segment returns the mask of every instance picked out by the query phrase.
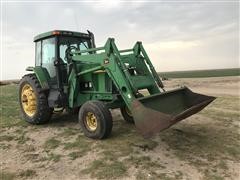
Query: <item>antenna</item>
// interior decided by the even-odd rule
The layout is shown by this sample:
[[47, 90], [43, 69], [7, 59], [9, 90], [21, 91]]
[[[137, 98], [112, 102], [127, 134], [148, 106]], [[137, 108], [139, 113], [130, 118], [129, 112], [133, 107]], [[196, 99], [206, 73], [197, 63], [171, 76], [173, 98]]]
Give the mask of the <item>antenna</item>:
[[77, 15], [75, 9], [73, 11], [75, 23], [77, 30], [78, 31], [80, 32], [80, 27], [79, 27]]

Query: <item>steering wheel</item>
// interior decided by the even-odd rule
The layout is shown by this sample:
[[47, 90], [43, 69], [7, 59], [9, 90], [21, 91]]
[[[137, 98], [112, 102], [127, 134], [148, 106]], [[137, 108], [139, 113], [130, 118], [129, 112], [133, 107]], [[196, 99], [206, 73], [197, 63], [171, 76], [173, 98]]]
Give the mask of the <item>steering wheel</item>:
[[65, 50], [65, 58], [64, 58], [69, 64], [71, 62], [72, 56], [71, 52], [74, 50], [74, 51], [78, 50], [78, 48], [74, 46], [70, 46], [66, 48], [68, 49]]

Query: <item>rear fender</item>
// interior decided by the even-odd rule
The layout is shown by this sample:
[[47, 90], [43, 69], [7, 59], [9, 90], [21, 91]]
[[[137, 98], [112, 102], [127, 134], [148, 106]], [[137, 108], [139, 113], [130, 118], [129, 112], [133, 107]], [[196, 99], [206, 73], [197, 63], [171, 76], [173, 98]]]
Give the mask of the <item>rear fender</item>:
[[49, 73], [48, 73], [46, 68], [39, 66], [37, 66], [33, 68], [33, 70], [36, 75], [37, 79], [38, 79], [41, 86], [43, 90], [49, 90], [50, 88], [49, 84], [50, 78], [50, 77]]

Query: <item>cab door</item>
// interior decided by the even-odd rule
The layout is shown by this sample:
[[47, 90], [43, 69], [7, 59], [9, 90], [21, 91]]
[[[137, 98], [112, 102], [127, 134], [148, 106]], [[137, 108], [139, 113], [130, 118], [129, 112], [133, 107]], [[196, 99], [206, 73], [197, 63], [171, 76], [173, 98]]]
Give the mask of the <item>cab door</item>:
[[57, 38], [54, 37], [50, 38], [42, 40], [42, 55], [41, 66], [47, 69], [48, 72], [50, 76], [51, 80], [53, 80], [53, 82], [55, 82], [57, 81], [56, 76], [56, 69], [54, 63], [54, 62], [56, 59], [56, 39]]

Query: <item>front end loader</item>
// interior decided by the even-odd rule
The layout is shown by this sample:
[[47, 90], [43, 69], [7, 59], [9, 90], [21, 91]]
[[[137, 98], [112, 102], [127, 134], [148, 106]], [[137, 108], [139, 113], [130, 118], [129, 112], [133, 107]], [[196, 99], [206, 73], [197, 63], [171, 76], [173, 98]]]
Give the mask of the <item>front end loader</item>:
[[[132, 49], [118, 50], [113, 38], [109, 38], [103, 47], [95, 47], [94, 36], [90, 31], [86, 33], [56, 30], [38, 35], [33, 39], [36, 44], [35, 59], [35, 67], [28, 67], [26, 71], [32, 71], [32, 73], [25, 75], [22, 79], [19, 86], [19, 100], [22, 112], [26, 121], [33, 124], [41, 124], [49, 121], [52, 113], [55, 109], [60, 108], [70, 110], [79, 110], [79, 123], [85, 136], [96, 139], [103, 139], [110, 135], [112, 128], [112, 118], [110, 109], [120, 108], [122, 115], [127, 122], [134, 123], [138, 131], [145, 137], [149, 137], [198, 112], [214, 100], [215, 97], [195, 93], [186, 87], [184, 87], [170, 91], [165, 91], [162, 83], [149, 58], [141, 42], [137, 42]], [[142, 90], [148, 93], [141, 94]]]

